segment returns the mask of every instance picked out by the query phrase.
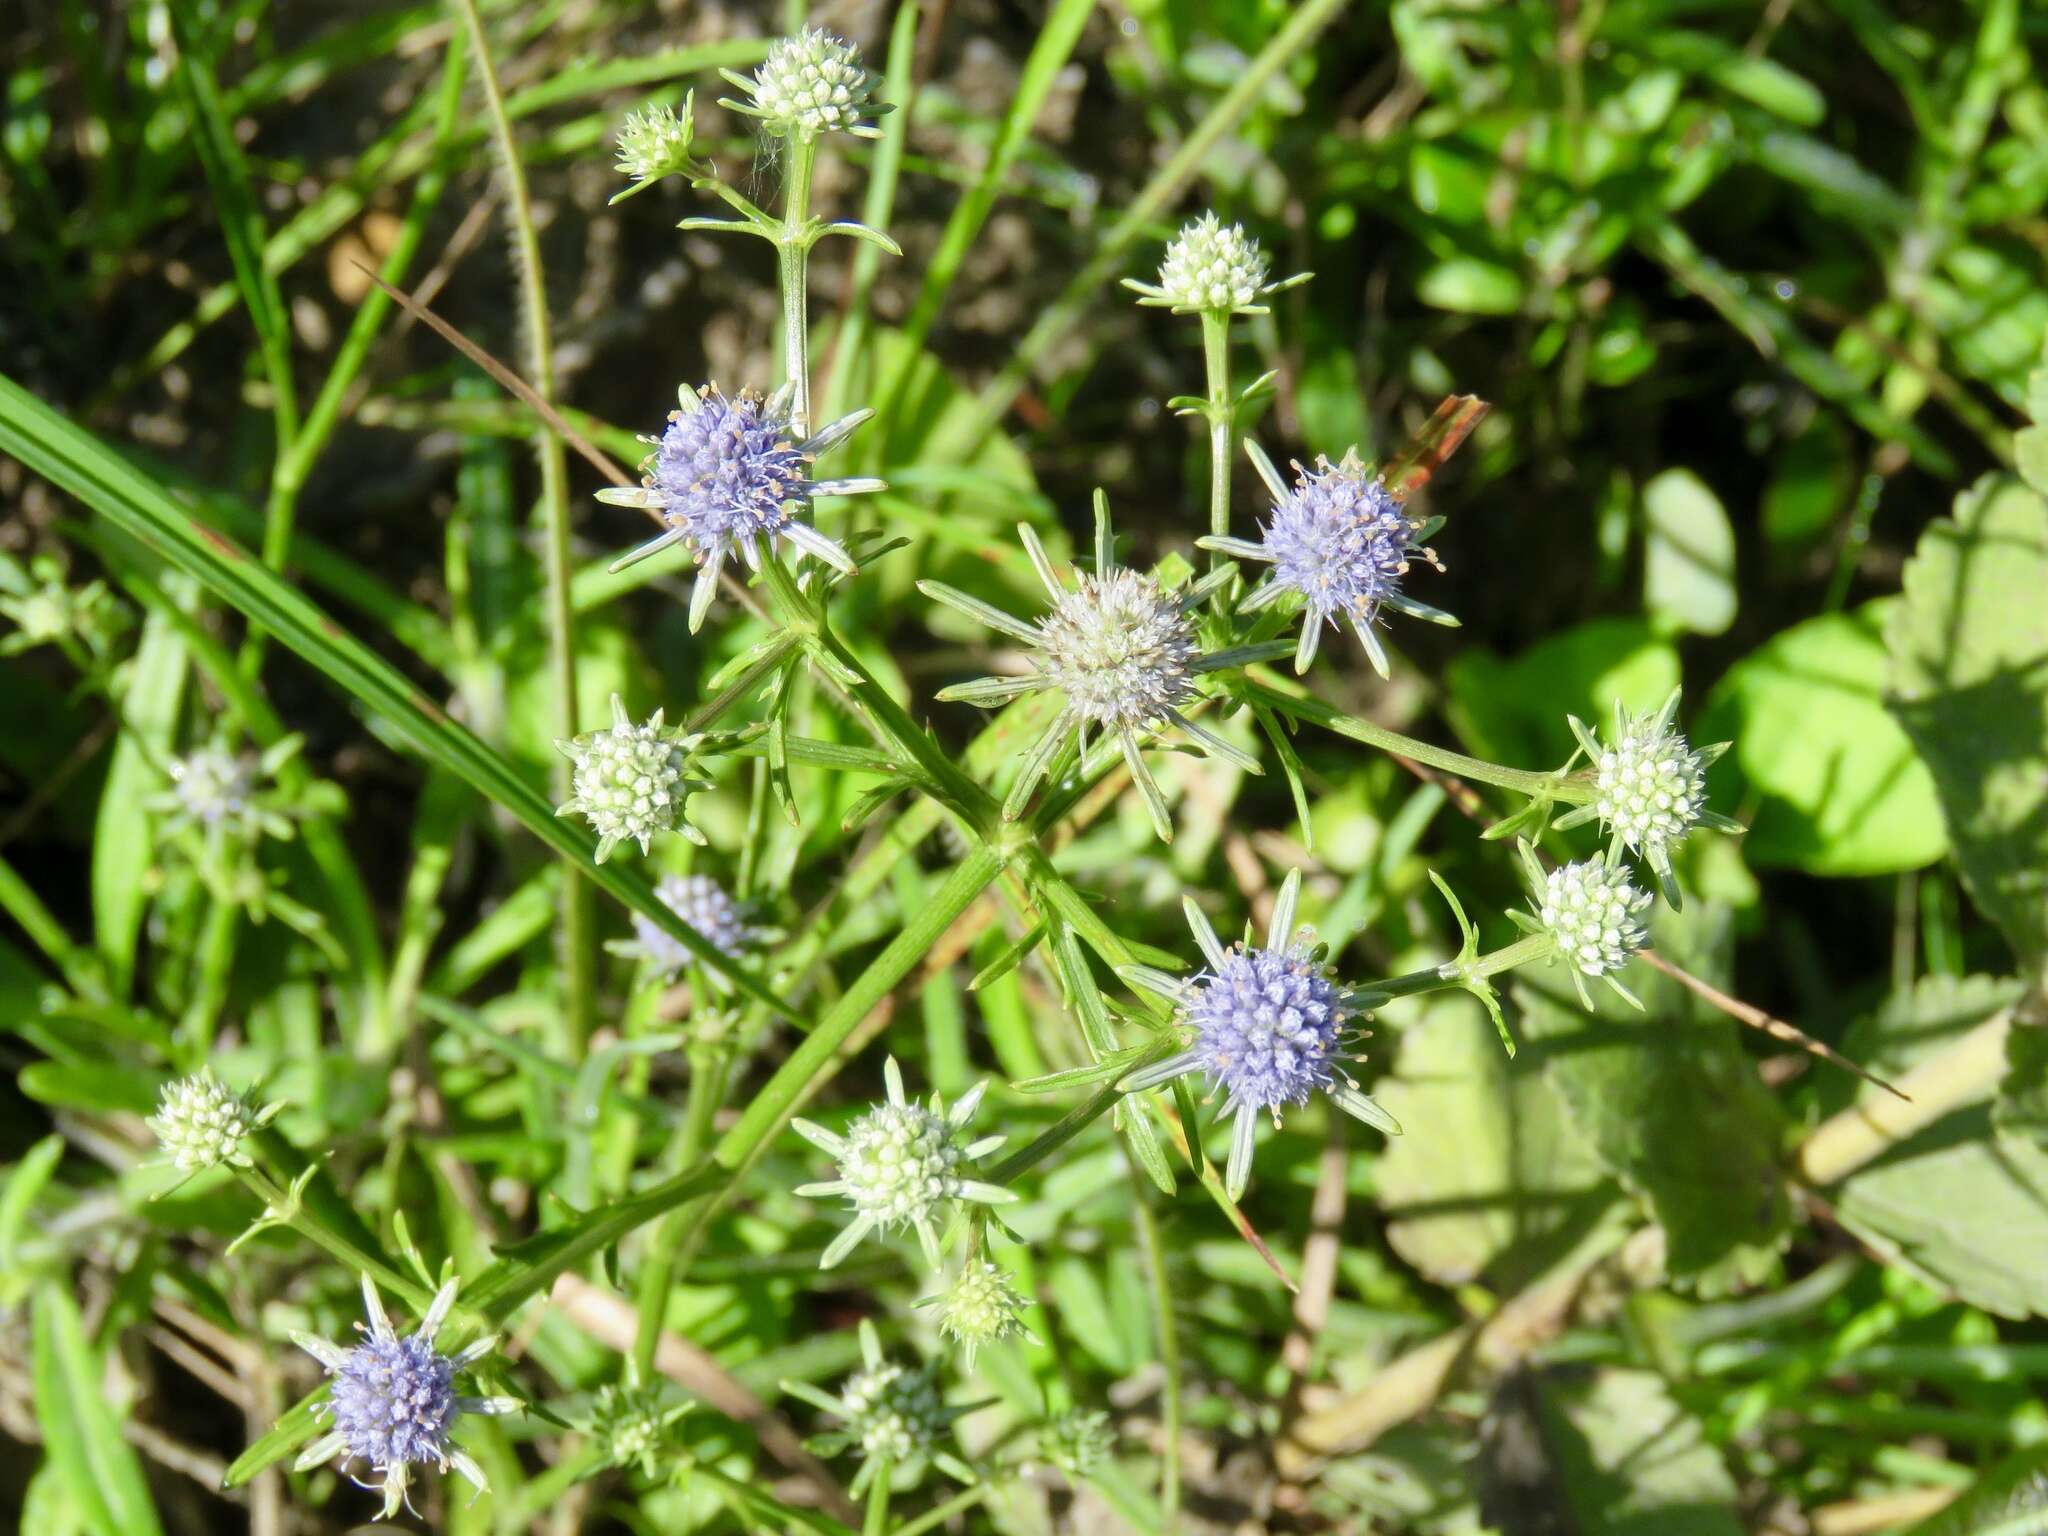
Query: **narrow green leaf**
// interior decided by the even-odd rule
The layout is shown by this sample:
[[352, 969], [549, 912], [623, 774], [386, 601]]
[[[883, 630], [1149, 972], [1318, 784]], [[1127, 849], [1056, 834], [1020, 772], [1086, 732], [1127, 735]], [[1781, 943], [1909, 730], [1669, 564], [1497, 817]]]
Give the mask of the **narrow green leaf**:
[[76, 1304], [61, 1282], [40, 1286], [32, 1302], [35, 1404], [48, 1455], [61, 1471], [94, 1536], [161, 1536], [162, 1530], [138, 1457], [122, 1438], [118, 1421], [105, 1396], [99, 1360], [86, 1339]]
[[546, 845], [587, 865], [587, 878], [659, 926], [747, 995], [795, 1021], [804, 1019], [753, 971], [732, 961], [657, 898], [650, 881], [617, 862], [594, 865], [594, 839], [588, 831], [556, 816], [552, 806], [500, 757], [289, 584], [261, 566], [224, 535], [192, 519], [162, 489], [107, 447], [4, 376], [0, 376], [0, 449], [9, 452], [133, 536], [255, 621], [387, 722], [396, 737], [509, 811]]

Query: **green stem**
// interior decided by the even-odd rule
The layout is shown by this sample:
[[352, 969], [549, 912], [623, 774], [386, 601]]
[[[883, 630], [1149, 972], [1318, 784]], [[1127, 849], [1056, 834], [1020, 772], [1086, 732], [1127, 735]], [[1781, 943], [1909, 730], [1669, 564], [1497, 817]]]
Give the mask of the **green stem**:
[[1312, 697], [1284, 692], [1252, 679], [1248, 671], [1240, 691], [1245, 700], [1322, 727], [1336, 734], [1466, 779], [1489, 784], [1529, 797], [1544, 796], [1570, 804], [1591, 798], [1591, 786], [1551, 773], [1514, 769], [1442, 748], [1343, 712]]
[[994, 1484], [985, 1481], [963, 1491], [896, 1529], [892, 1536], [923, 1536], [924, 1532], [939, 1528], [954, 1517], [984, 1501], [993, 1490]]
[[[1234, 412], [1229, 388], [1228, 311], [1203, 310], [1200, 316], [1204, 348], [1210, 439], [1210, 534], [1221, 537], [1229, 534], [1231, 494], [1231, 440], [1234, 423]], [[1211, 566], [1212, 570], [1227, 557], [1212, 551]]]
[[807, 436], [810, 430], [810, 402], [807, 318], [808, 207], [816, 149], [815, 140], [794, 132], [788, 140], [788, 169], [784, 184], [784, 216], [778, 247], [780, 284], [784, 315], [784, 380], [792, 389], [790, 411], [796, 434]]
[[1476, 958], [1467, 966], [1454, 961], [1363, 986], [1358, 989], [1383, 1001], [1457, 985], [1464, 981], [1482, 979], [1547, 957], [1555, 951], [1555, 941], [1549, 934], [1533, 934], [1501, 949]]
[[[655, 1235], [637, 1290], [638, 1321], [629, 1380], [637, 1384], [651, 1380], [678, 1254], [687, 1231], [685, 1211], [669, 1215]], [[728, 1061], [723, 1051], [704, 1050], [694, 1053], [683, 1121], [676, 1135], [670, 1164], [674, 1169], [688, 1168], [698, 1161], [709, 1139], [713, 1118], [723, 1100]]]
[[[529, 381], [541, 398], [554, 403], [555, 376], [544, 272], [525, 173], [489, 50], [477, 0], [457, 0], [469, 33], [506, 188], [508, 215], [517, 255]], [[578, 734], [567, 468], [563, 441], [550, 427], [536, 421], [533, 436], [540, 468], [550, 665], [556, 708], [556, 733], [565, 740]], [[595, 923], [591, 891], [578, 860], [565, 855], [560, 945], [566, 997], [566, 1054], [579, 1057], [595, 1020]], [[556, 800], [571, 798], [571, 763], [559, 754], [552, 768]]]
[[1181, 1411], [1182, 1363], [1175, 1325], [1175, 1301], [1166, 1268], [1166, 1247], [1152, 1202], [1153, 1192], [1135, 1166], [1129, 1168], [1135, 1217], [1151, 1285], [1152, 1300], [1157, 1319], [1158, 1343], [1163, 1369], [1161, 1425], [1163, 1444], [1160, 1495], [1164, 1526], [1169, 1529], [1175, 1525], [1181, 1498]]
[[[266, 1171], [255, 1167], [235, 1169], [243, 1185], [264, 1202], [266, 1209], [279, 1212], [283, 1223], [353, 1273], [370, 1277], [382, 1291], [400, 1298], [417, 1311], [423, 1312], [433, 1301], [433, 1292], [410, 1275], [341, 1230], [337, 1224], [324, 1218], [313, 1204], [321, 1191], [309, 1186], [297, 1198]], [[326, 1176], [316, 1175], [312, 1184], [317, 1187]]]
[[864, 1536], [886, 1536], [891, 1492], [891, 1466], [886, 1455], [878, 1458], [868, 1496], [862, 1530]]

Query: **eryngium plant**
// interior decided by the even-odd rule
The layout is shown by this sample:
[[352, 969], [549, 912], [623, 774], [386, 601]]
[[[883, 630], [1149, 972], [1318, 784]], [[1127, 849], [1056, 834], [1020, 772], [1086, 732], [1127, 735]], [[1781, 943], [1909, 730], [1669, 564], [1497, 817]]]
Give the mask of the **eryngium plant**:
[[[464, 780], [427, 796], [392, 953], [333, 824], [251, 678], [177, 607], [164, 632], [210, 665], [229, 714], [151, 747], [154, 883], [202, 890], [182, 918], [196, 954], [143, 974], [123, 943], [56, 956], [71, 989], [45, 1016], [95, 1020], [172, 1078], [149, 1125], [181, 1175], [223, 1169], [258, 1214], [232, 1253], [236, 1303], [293, 1305], [311, 1286], [256, 1292], [277, 1253], [324, 1254], [361, 1276], [368, 1325], [352, 1345], [293, 1334], [329, 1378], [230, 1472], [341, 1463], [398, 1513], [430, 1467], [468, 1479], [536, 1460], [560, 1489], [620, 1470], [721, 1498], [749, 1526], [813, 1525], [770, 1490], [751, 1436], [811, 1482], [815, 1500], [880, 1532], [930, 1464], [971, 1486], [966, 1504], [925, 1498], [917, 1530], [960, 1517], [1039, 1460], [1129, 1498], [1138, 1463], [1115, 1464], [1120, 1438], [1159, 1460], [1158, 1528], [1177, 1529], [1180, 1405], [1187, 1386], [1162, 1204], [1196, 1181], [1210, 1200], [1172, 1212], [1180, 1230], [1253, 1238], [1262, 1266], [1316, 1243], [1295, 1200], [1245, 1210], [1265, 1122], [1364, 1150], [1402, 1130], [1369, 1091], [1383, 1063], [1358, 1049], [1378, 1009], [1447, 988], [1481, 998], [1513, 1047], [1496, 977], [1542, 963], [1621, 989], [1653, 933], [1648, 874], [1676, 906], [1694, 829], [1733, 827], [1706, 807], [1710, 762], [1676, 727], [1677, 698], [1600, 736], [1573, 719], [1584, 755], [1556, 771], [1487, 762], [1386, 728], [1384, 678], [1410, 685], [1390, 616], [1453, 622], [1412, 594], [1441, 534], [1483, 562], [1501, 542], [1460, 540], [1419, 498], [1486, 406], [1453, 396], [1413, 444], [1379, 463], [1332, 443], [1301, 443], [1291, 479], [1245, 442], [1272, 503], [1251, 526], [1232, 518], [1233, 445], [1274, 376], [1232, 384], [1232, 323], [1249, 317], [1274, 352], [1271, 262], [1241, 227], [1203, 209], [1169, 245], [1140, 303], [1198, 322], [1205, 393], [1171, 402], [1209, 428], [1205, 503], [1150, 506], [1152, 544], [1121, 559], [1100, 490], [1084, 559], [1069, 556], [1077, 508], [1031, 509], [1018, 556], [978, 535], [981, 484], [935, 511], [967, 460], [914, 462], [936, 435], [904, 410], [923, 358], [873, 351], [872, 265], [850, 273], [814, 426], [809, 253], [830, 235], [900, 255], [885, 231], [811, 211], [818, 157], [904, 124], [851, 43], [813, 31], [774, 42], [731, 105], [766, 137], [743, 191], [698, 140], [693, 96], [629, 114], [614, 146], [627, 191], [714, 197], [735, 217], [685, 217], [691, 235], [743, 234], [775, 248], [781, 334], [733, 391], [687, 385], [631, 484], [597, 493], [654, 524], [636, 547], [608, 513], [575, 531], [613, 547], [585, 572], [570, 569], [566, 481], [547, 468], [549, 631], [568, 789], [550, 822], [526, 762], [500, 750], [508, 644], [450, 624], [464, 731], [364, 649], [345, 670], [380, 683], [375, 706]], [[1304, 739], [1321, 730], [1414, 767], [1509, 799], [1497, 831], [1526, 831], [1524, 938], [1491, 951], [1444, 880], [1461, 939], [1454, 950], [1390, 883], [1423, 826], [1346, 883], [1318, 864]], [[850, 1478], [792, 1450], [780, 1415], [699, 1354], [716, 1285], [747, 1315], [800, 1317], [778, 1358], [830, 1380], [853, 1355], [800, 1333], [858, 1322], [858, 1360], [835, 1394], [792, 1378], [785, 1391], [827, 1416], [813, 1456], [858, 1458]], [[684, 566], [695, 568], [675, 626], [657, 610], [662, 707], [593, 726], [574, 694], [622, 672], [575, 630], [594, 605]], [[31, 646], [59, 645], [110, 702], [127, 707], [106, 594], [19, 572], [3, 605]], [[1080, 1307], [1122, 1326], [1151, 1309], [1161, 1360], [1145, 1425], [1112, 1423], [1106, 1392], [1068, 1381]], [[327, 1123], [379, 1141], [360, 1178], [212, 1073], [215, 1042], [295, 1068]], [[510, 1413], [522, 1399], [460, 1390], [475, 1371], [530, 1377], [534, 1417], [586, 1437], [573, 1454], [455, 1439], [464, 1418]], [[283, 999], [244, 1008], [231, 962], [242, 912], [282, 915], [307, 948], [264, 950]], [[270, 569], [294, 554], [288, 515], [269, 567], [235, 573], [278, 633], [321, 633]], [[292, 832], [336, 895], [332, 922], [283, 896], [278, 840]], [[1295, 820], [1262, 827], [1236, 779], [1279, 767]], [[983, 626], [964, 649], [890, 655], [907, 629], [954, 637], [952, 613]], [[474, 788], [510, 813], [476, 838], [446, 802]], [[1028, 618], [985, 596], [1011, 567], [1043, 589]], [[1185, 972], [1154, 941], [1177, 904], [1201, 958]], [[581, 920], [593, 889], [627, 904], [608, 946]], [[520, 883], [479, 902], [452, 878], [502, 864]], [[848, 1114], [834, 1076], [876, 1072], [884, 1096]], [[8, 914], [42, 940], [53, 921], [8, 878]], [[985, 1407], [1007, 1417], [956, 1456], [954, 1422]], [[323, 1008], [350, 1020], [353, 1060], [322, 1052]], [[548, 434], [572, 429], [546, 382], [526, 392]], [[1109, 1253], [1135, 1267], [1108, 1287], [1074, 1274]], [[888, 78], [911, 83], [915, 28], [901, 27]], [[839, 448], [892, 476], [817, 472]], [[711, 1404], [684, 1425], [664, 1373]], [[495, 77], [479, 58], [500, 139], [513, 142]], [[898, 1056], [946, 1091], [911, 1099]], [[1573, 827], [1597, 820], [1606, 846], [1566, 849]], [[953, 1395], [979, 1373], [1002, 1392], [988, 1404]], [[514, 823], [547, 839], [559, 863], [539, 866]], [[992, 1087], [978, 1079], [983, 1043], [1011, 1070]], [[1207, 912], [1260, 916], [1226, 942]], [[401, 1336], [378, 1288], [422, 1314]], [[442, 920], [476, 906], [472, 927], [442, 946]], [[1327, 628], [1359, 640], [1313, 667]], [[1402, 951], [1417, 970], [1353, 982]], [[600, 865], [630, 842], [650, 873]], [[1495, 893], [1505, 905], [1516, 871], [1496, 849]], [[192, 1281], [202, 1310], [230, 1313], [211, 1282]], [[545, 295], [526, 228], [527, 292]], [[873, 157], [895, 174], [900, 135]]]

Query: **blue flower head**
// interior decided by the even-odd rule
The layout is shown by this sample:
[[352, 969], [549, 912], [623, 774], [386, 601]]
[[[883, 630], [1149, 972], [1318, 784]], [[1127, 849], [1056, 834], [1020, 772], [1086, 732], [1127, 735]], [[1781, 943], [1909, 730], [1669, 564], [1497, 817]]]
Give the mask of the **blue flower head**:
[[1256, 1121], [1263, 1111], [1279, 1122], [1281, 1108], [1305, 1106], [1318, 1091], [1358, 1118], [1389, 1134], [1400, 1134], [1398, 1123], [1359, 1089], [1343, 1069], [1353, 1019], [1363, 1011], [1354, 994], [1333, 979], [1311, 932], [1294, 927], [1300, 882], [1298, 870], [1289, 874], [1276, 900], [1265, 947], [1223, 946], [1192, 897], [1184, 899], [1184, 911], [1209, 966], [1190, 981], [1142, 966], [1121, 967], [1125, 979], [1172, 999], [1193, 1036], [1190, 1047], [1123, 1080], [1126, 1092], [1154, 1087], [1198, 1071], [1226, 1093], [1225, 1113], [1235, 1116], [1226, 1183], [1233, 1200], [1247, 1187]]
[[[727, 958], [737, 960], [767, 934], [748, 923], [742, 907], [710, 875], [694, 874], [687, 876], [665, 875], [657, 884], [656, 893], [662, 902]], [[651, 919], [637, 913], [631, 918], [635, 938], [611, 946], [615, 952], [643, 959], [665, 979], [674, 980], [695, 958], [688, 949]], [[730, 980], [714, 973], [712, 984], [729, 988]]]
[[874, 413], [863, 409], [805, 436], [791, 417], [788, 387], [763, 400], [744, 390], [731, 398], [708, 386], [679, 391], [679, 405], [643, 465], [643, 485], [599, 491], [602, 502], [647, 510], [665, 525], [665, 531], [612, 564], [614, 572], [681, 541], [695, 550], [699, 570], [690, 606], [690, 630], [699, 629], [727, 558], [736, 552], [752, 570], [778, 538], [849, 574], [854, 563], [841, 546], [802, 520], [816, 497], [883, 490], [884, 482], [874, 479], [813, 480], [809, 477], [812, 461], [841, 442]]
[[495, 1337], [482, 1338], [453, 1355], [440, 1354], [434, 1342], [455, 1301], [455, 1282], [442, 1286], [414, 1334], [400, 1337], [393, 1328], [371, 1279], [362, 1277], [368, 1325], [361, 1342], [348, 1350], [305, 1333], [293, 1333], [293, 1341], [321, 1362], [332, 1379], [330, 1397], [315, 1410], [332, 1420], [333, 1430], [307, 1447], [295, 1466], [302, 1471], [337, 1457], [364, 1462], [382, 1476], [383, 1518], [391, 1518], [406, 1501], [413, 1467], [430, 1463], [445, 1472], [452, 1467], [481, 1492], [487, 1487], [483, 1471], [473, 1458], [451, 1443], [450, 1430], [462, 1413], [503, 1414], [524, 1406], [516, 1399], [471, 1397], [456, 1392], [455, 1376], [495, 1348]]
[[1456, 625], [1454, 617], [1405, 596], [1400, 587], [1416, 558], [1436, 566], [1435, 553], [1420, 542], [1427, 529], [1410, 518], [1401, 500], [1349, 452], [1337, 466], [1320, 457], [1312, 470], [1294, 463], [1295, 479], [1290, 487], [1257, 444], [1246, 442], [1246, 450], [1272, 494], [1275, 506], [1258, 543], [1224, 536], [1201, 539], [1201, 545], [1238, 557], [1272, 564], [1271, 574], [1246, 598], [1239, 611], [1250, 613], [1290, 595], [1301, 599], [1304, 622], [1294, 658], [1297, 672], [1305, 671], [1315, 655], [1324, 626], [1350, 623], [1382, 678], [1390, 672], [1386, 655], [1373, 629], [1384, 606], [1440, 624]]

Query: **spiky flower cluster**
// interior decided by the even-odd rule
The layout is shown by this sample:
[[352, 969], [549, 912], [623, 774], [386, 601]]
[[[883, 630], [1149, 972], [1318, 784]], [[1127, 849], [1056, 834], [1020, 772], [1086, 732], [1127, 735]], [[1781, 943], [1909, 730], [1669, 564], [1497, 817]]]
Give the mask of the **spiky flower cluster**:
[[619, 695], [612, 695], [613, 726], [555, 744], [573, 762], [572, 798], [558, 809], [557, 815], [581, 814], [600, 837], [594, 859], [602, 864], [621, 842], [636, 842], [644, 855], [654, 834], [672, 829], [701, 844], [703, 837], [683, 818], [687, 794], [701, 785], [687, 777], [689, 753], [700, 738], [664, 732], [661, 709], [645, 723], [633, 723]]
[[1387, 658], [1374, 629], [1384, 606], [1433, 622], [1456, 625], [1452, 616], [1405, 596], [1400, 585], [1416, 558], [1436, 566], [1436, 555], [1421, 543], [1422, 527], [1411, 520], [1399, 499], [1349, 451], [1335, 467], [1319, 456], [1312, 471], [1294, 462], [1295, 480], [1290, 487], [1257, 444], [1247, 441], [1245, 448], [1273, 498], [1273, 511], [1259, 542], [1212, 535], [1197, 542], [1234, 557], [1271, 563], [1272, 573], [1240, 604], [1240, 613], [1251, 613], [1292, 594], [1302, 600], [1303, 620], [1294, 660], [1297, 672], [1305, 671], [1316, 653], [1324, 625], [1350, 624], [1380, 676], [1390, 673]]
[[941, 1330], [961, 1347], [970, 1370], [978, 1347], [1019, 1334], [1031, 1336], [1020, 1321], [1027, 1301], [1004, 1268], [986, 1257], [969, 1258], [944, 1292], [919, 1304], [935, 1307]]
[[1741, 824], [1706, 810], [1706, 771], [1728, 748], [1727, 742], [1695, 749], [1673, 725], [1681, 694], [1676, 688], [1653, 715], [1632, 715], [1616, 702], [1614, 735], [1604, 744], [1585, 723], [1572, 716], [1570, 726], [1593, 765], [1595, 798], [1559, 819], [1555, 825], [1565, 829], [1596, 818], [1611, 835], [1610, 861], [1616, 860], [1624, 847], [1640, 855], [1651, 869], [1667, 899], [1676, 908], [1681, 900], [1671, 862], [1672, 849], [1696, 826], [1740, 833]]
[[1038, 1435], [1040, 1456], [1072, 1478], [1086, 1477], [1106, 1461], [1114, 1445], [1114, 1436], [1106, 1411], [1087, 1409], [1070, 1409], [1041, 1426]]
[[1066, 695], [1071, 710], [1089, 725], [1112, 732], [1147, 730], [1166, 722], [1196, 691], [1188, 668], [1199, 652], [1192, 619], [1179, 600], [1163, 592], [1151, 575], [1120, 568], [1101, 578], [1078, 574], [1076, 590], [1059, 593], [1052, 610], [1038, 625], [1047, 681]]
[[[757, 941], [762, 931], [748, 924], [741, 908], [716, 880], [700, 873], [686, 876], [665, 875], [656, 885], [658, 899], [727, 958], [738, 960]], [[614, 945], [614, 951], [644, 959], [656, 974], [666, 980], [674, 980], [694, 958], [690, 951], [656, 922], [636, 912], [632, 919], [634, 939]], [[722, 984], [725, 978], [714, 976], [714, 982]]]
[[648, 1477], [656, 1476], [658, 1457], [668, 1447], [670, 1427], [690, 1410], [690, 1403], [665, 1404], [660, 1394], [652, 1389], [614, 1385], [603, 1387], [592, 1401], [589, 1433], [610, 1465], [622, 1468], [636, 1465]]
[[1038, 651], [1040, 667], [1021, 677], [988, 677], [942, 689], [937, 697], [992, 706], [1040, 689], [1061, 694], [1065, 708], [1025, 756], [1003, 804], [1006, 818], [1018, 818], [1071, 731], [1084, 757], [1091, 728], [1115, 737], [1161, 839], [1171, 841], [1172, 827], [1165, 801], [1140, 752], [1141, 737], [1170, 724], [1205, 751], [1254, 774], [1260, 771], [1256, 758], [1182, 712], [1197, 696], [1195, 677], [1248, 660], [1244, 652], [1199, 653], [1192, 610], [1231, 575], [1227, 568], [1176, 592], [1164, 592], [1152, 577], [1116, 566], [1106, 498], [1096, 493], [1095, 574], [1076, 573], [1073, 590], [1063, 582], [1032, 528], [1019, 524], [1020, 540], [1052, 602], [1052, 611], [1033, 626], [938, 581], [919, 582], [923, 593]]
[[220, 1166], [252, 1167], [245, 1142], [278, 1114], [283, 1105], [257, 1106], [252, 1095], [233, 1093], [208, 1069], [204, 1069], [168, 1084], [162, 1089], [157, 1113], [147, 1121], [172, 1166], [187, 1177]]
[[620, 197], [669, 175], [700, 175], [707, 168], [691, 154], [694, 129], [694, 92], [687, 94], [681, 111], [663, 103], [651, 103], [642, 109], [629, 112], [620, 125], [615, 140], [617, 170], [636, 184]]
[[257, 781], [254, 762], [217, 745], [199, 748], [169, 765], [174, 795], [185, 814], [196, 823], [209, 826], [240, 818], [248, 812]]
[[600, 490], [599, 500], [652, 512], [667, 530], [612, 563], [615, 572], [674, 544], [685, 543], [694, 551], [699, 568], [690, 606], [691, 632], [700, 627], [727, 559], [736, 553], [752, 571], [778, 538], [846, 573], [855, 568], [844, 548], [802, 520], [817, 496], [857, 494], [885, 489], [884, 481], [868, 478], [817, 481], [809, 478], [812, 461], [839, 444], [874, 413], [868, 409], [849, 414], [806, 437], [790, 416], [791, 390], [786, 386], [764, 401], [745, 390], [729, 398], [711, 384], [698, 391], [683, 386], [666, 428], [643, 465], [643, 485]]
[[1168, 245], [1155, 285], [1125, 278], [1124, 285], [1141, 294], [1140, 304], [1173, 309], [1175, 313], [1260, 314], [1267, 312], [1260, 300], [1306, 279], [1307, 273], [1275, 284], [1265, 281], [1269, 263], [1256, 240], [1246, 234], [1240, 224], [1224, 226], [1214, 212], [1206, 212], [1183, 227]]
[[836, 1398], [800, 1381], [783, 1381], [783, 1389], [836, 1417], [842, 1428], [806, 1442], [821, 1455], [857, 1448], [863, 1464], [850, 1485], [850, 1492], [859, 1495], [886, 1467], [891, 1486], [908, 1486], [916, 1481], [928, 1460], [965, 1483], [975, 1480], [972, 1470], [937, 1444], [941, 1437], [964, 1410], [946, 1406], [935, 1389], [929, 1369], [915, 1370], [884, 1358], [874, 1325], [864, 1318], [858, 1328], [864, 1365], [847, 1379]]
[[998, 1133], [961, 1146], [958, 1137], [972, 1118], [986, 1086], [982, 1083], [963, 1096], [948, 1114], [936, 1092], [928, 1109], [907, 1099], [899, 1067], [891, 1056], [883, 1066], [888, 1099], [855, 1120], [842, 1136], [801, 1118], [793, 1122], [794, 1129], [837, 1161], [838, 1179], [799, 1187], [795, 1193], [805, 1197], [846, 1196], [855, 1212], [855, 1221], [825, 1249], [820, 1267], [832, 1268], [871, 1230], [887, 1231], [914, 1226], [929, 1263], [939, 1264], [938, 1217], [956, 1201], [1003, 1203], [1017, 1198], [1011, 1191], [966, 1177], [969, 1164], [1000, 1146], [1005, 1138]]
[[1294, 929], [1301, 877], [1291, 871], [1276, 900], [1265, 947], [1223, 946], [1193, 898], [1184, 898], [1184, 914], [1209, 966], [1190, 981], [1142, 966], [1123, 967], [1124, 977], [1177, 1003], [1183, 1025], [1194, 1031], [1191, 1047], [1124, 1079], [1126, 1091], [1155, 1087], [1190, 1073], [1202, 1073], [1227, 1093], [1225, 1113], [1235, 1116], [1226, 1183], [1234, 1200], [1247, 1186], [1257, 1120], [1263, 1110], [1278, 1124], [1283, 1106], [1301, 1106], [1319, 1091], [1352, 1115], [1392, 1135], [1400, 1126], [1359, 1089], [1342, 1069], [1351, 1019], [1360, 1011], [1354, 996], [1331, 978], [1311, 933]]
[[1572, 968], [1572, 979], [1583, 1003], [1590, 1007], [1583, 978], [1604, 978], [1617, 993], [1632, 1003], [1637, 1001], [1615, 975], [1633, 955], [1648, 945], [1649, 935], [1643, 921], [1653, 899], [1634, 885], [1626, 868], [1600, 857], [1563, 865], [1542, 876], [1536, 888], [1537, 915], [1545, 931], [1555, 940], [1558, 955]]
[[779, 39], [752, 78], [721, 70], [724, 77], [751, 96], [749, 101], [722, 100], [722, 105], [760, 119], [765, 132], [811, 140], [829, 131], [842, 131], [865, 137], [879, 137], [879, 130], [862, 118], [886, 114], [893, 107], [873, 100], [874, 82], [862, 64], [859, 48], [820, 29], [807, 29], [795, 37]]
[[321, 1362], [332, 1379], [331, 1396], [314, 1411], [332, 1421], [334, 1429], [308, 1446], [295, 1465], [301, 1471], [339, 1457], [363, 1462], [382, 1477], [383, 1518], [391, 1518], [406, 1501], [413, 1467], [432, 1464], [444, 1472], [452, 1467], [480, 1492], [488, 1487], [481, 1466], [450, 1441], [450, 1431], [461, 1414], [504, 1414], [524, 1407], [516, 1398], [463, 1396], [455, 1390], [454, 1377], [492, 1351], [496, 1337], [483, 1337], [453, 1355], [440, 1354], [434, 1343], [454, 1304], [457, 1288], [452, 1280], [438, 1291], [415, 1333], [402, 1337], [393, 1329], [373, 1282], [365, 1275], [362, 1282], [368, 1325], [361, 1343], [346, 1349], [306, 1333], [293, 1332], [293, 1341]]

